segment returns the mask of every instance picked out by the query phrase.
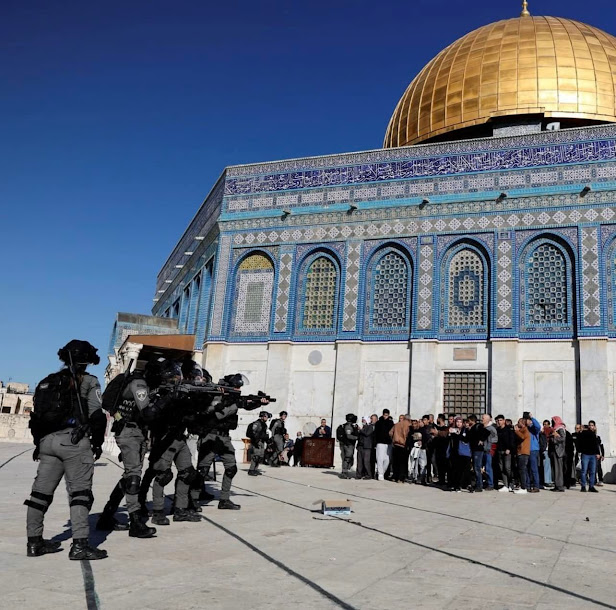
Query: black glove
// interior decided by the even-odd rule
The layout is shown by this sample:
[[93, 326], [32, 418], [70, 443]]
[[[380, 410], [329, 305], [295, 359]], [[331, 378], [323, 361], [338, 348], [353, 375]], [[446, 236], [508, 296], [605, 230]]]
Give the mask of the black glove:
[[92, 451], [94, 455], [94, 460], [96, 461], [101, 457], [102, 453], [102, 447], [98, 446], [93, 446], [92, 449]]
[[37, 461], [39, 460], [39, 456], [40, 452], [38, 445], [37, 447], [36, 445], [32, 455], [33, 461]]

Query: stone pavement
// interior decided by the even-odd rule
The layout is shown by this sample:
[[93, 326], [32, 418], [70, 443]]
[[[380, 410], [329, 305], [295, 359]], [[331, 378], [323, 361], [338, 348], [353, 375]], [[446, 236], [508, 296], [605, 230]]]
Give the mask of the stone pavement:
[[[616, 608], [613, 588], [616, 572], [616, 486], [605, 486], [599, 494], [581, 494], [578, 490], [560, 494], [545, 492], [535, 495], [446, 493], [436, 489], [374, 481], [339, 480], [333, 471], [299, 468], [264, 469], [266, 476], [249, 478], [244, 464], [235, 479], [235, 501], [242, 504], [242, 511], [218, 511], [214, 502], [204, 507], [202, 523], [177, 523], [161, 529], [153, 540], [135, 540], [120, 532], [94, 536], [111, 557], [97, 562], [68, 562], [69, 535], [67, 496], [60, 487], [46, 519], [46, 536], [64, 540], [64, 552], [37, 558], [25, 557], [25, 506], [37, 465], [31, 459], [31, 449], [19, 444], [0, 444], [0, 608], [48, 609], [59, 608], [171, 610], [206, 608], [272, 609], [293, 606], [301, 608], [493, 608]], [[121, 472], [114, 457], [101, 458], [96, 467], [94, 516], [99, 512]], [[350, 520], [322, 516], [314, 503], [323, 498], [350, 498], [354, 511]]]

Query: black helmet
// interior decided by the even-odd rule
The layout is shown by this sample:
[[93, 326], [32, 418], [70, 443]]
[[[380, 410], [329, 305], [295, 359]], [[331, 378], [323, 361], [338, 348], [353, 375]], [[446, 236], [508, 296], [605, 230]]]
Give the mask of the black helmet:
[[145, 368], [144, 374], [146, 382], [150, 388], [155, 388], [164, 383], [175, 385], [182, 381], [182, 370], [179, 364], [174, 361], [166, 359], [161, 359], [148, 362]]
[[204, 376], [203, 369], [196, 362], [189, 358], [189, 359], [184, 360], [181, 367], [183, 378], [187, 380], [197, 382], [201, 382], [205, 381]]
[[270, 417], [270, 414], [266, 411], [260, 411], [259, 416], [259, 418], [264, 417]]
[[284, 416], [288, 416], [288, 413], [285, 411], [281, 411], [279, 414], [279, 415], [281, 418], [284, 414]]
[[100, 358], [97, 354], [98, 350], [87, 341], [76, 340], [72, 340], [63, 347], [59, 349], [58, 354], [60, 360], [66, 364], [81, 365], [84, 371], [86, 365], [91, 364], [96, 365], [100, 363]]
[[223, 379], [218, 383], [221, 385], [225, 385], [237, 389], [241, 388], [243, 385], [243, 376], [238, 373], [234, 374], [223, 376]]
[[357, 415], [351, 414], [347, 414], [346, 417], [346, 421], [349, 423], [356, 423], [358, 418], [357, 419]]

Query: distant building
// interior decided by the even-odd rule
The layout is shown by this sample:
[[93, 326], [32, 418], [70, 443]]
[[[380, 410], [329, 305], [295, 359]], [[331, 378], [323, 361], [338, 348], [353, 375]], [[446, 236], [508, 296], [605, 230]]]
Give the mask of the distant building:
[[33, 394], [30, 392], [29, 385], [25, 383], [9, 382], [6, 384], [0, 380], [0, 441], [25, 442], [31, 442], [32, 440], [28, 426], [30, 414], [33, 408]]

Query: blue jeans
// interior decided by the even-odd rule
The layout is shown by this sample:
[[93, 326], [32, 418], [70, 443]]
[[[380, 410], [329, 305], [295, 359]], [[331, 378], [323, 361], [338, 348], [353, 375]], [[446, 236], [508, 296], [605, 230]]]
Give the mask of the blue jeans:
[[521, 454], [517, 455], [518, 464], [518, 468], [520, 480], [520, 488], [528, 490], [529, 489], [528, 482], [528, 473], [529, 455]]
[[492, 461], [492, 456], [490, 452], [484, 452], [484, 458], [483, 462], [484, 464], [487, 477], [488, 487], [493, 488], [494, 486], [493, 474]]
[[586, 488], [587, 482], [587, 472], [588, 474], [588, 486], [592, 488], [595, 486], [596, 464], [596, 455], [591, 455], [581, 454], [581, 486]]
[[472, 455], [473, 467], [475, 473], [476, 479], [476, 490], [483, 490], [482, 468], [484, 455], [484, 451], [482, 450], [480, 451], [474, 451]]
[[530, 487], [540, 489], [539, 466], [539, 457], [540, 453], [539, 450], [533, 450], [530, 454], [529, 466], [530, 468]]
[[552, 474], [551, 461], [549, 456], [548, 451], [542, 452], [543, 461], [544, 483], [546, 485], [550, 485], [553, 483]]

